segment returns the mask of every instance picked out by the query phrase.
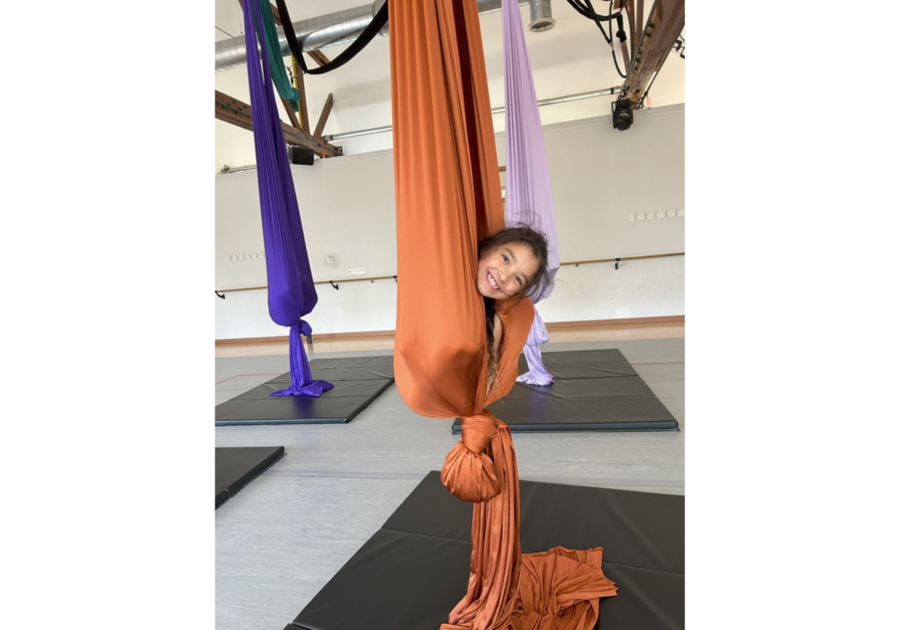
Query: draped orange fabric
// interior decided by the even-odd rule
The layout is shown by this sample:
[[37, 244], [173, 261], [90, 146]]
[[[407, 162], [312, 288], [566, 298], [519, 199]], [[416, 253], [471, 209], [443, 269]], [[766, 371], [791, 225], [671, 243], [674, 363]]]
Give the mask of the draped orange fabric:
[[598, 598], [616, 594], [614, 584], [601, 574], [601, 549], [574, 552], [560, 548], [522, 558], [519, 541], [519, 484], [515, 454], [508, 427], [484, 408], [508, 393], [516, 380], [518, 359], [533, 323], [534, 307], [526, 297], [496, 304], [503, 331], [496, 381], [487, 388], [487, 341], [484, 302], [476, 287], [478, 241], [504, 228], [504, 214], [476, 0], [396, 0], [389, 3], [392, 97], [398, 249], [398, 296], [394, 364], [396, 385], [407, 405], [418, 414], [431, 417], [463, 417], [463, 438], [447, 455], [442, 472], [443, 484], [460, 499], [474, 502], [470, 575], [466, 593], [441, 630], [590, 630], [597, 617]]

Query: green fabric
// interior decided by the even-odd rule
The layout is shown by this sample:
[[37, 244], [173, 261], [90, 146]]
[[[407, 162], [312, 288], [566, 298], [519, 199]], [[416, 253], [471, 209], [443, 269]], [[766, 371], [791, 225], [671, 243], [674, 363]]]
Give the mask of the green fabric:
[[257, 2], [265, 33], [265, 39], [263, 46], [269, 59], [269, 63], [272, 70], [272, 77], [278, 92], [281, 97], [290, 101], [295, 112], [299, 112], [299, 92], [291, 84], [286, 72], [280, 49], [280, 45], [277, 30], [268, 0], [249, 0]]

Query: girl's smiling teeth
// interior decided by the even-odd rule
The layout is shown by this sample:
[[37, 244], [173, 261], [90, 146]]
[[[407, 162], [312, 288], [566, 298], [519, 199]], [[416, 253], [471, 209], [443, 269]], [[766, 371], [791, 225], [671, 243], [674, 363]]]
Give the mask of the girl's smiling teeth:
[[499, 290], [499, 286], [493, 278], [489, 271], [486, 274], [489, 283], [494, 290]]

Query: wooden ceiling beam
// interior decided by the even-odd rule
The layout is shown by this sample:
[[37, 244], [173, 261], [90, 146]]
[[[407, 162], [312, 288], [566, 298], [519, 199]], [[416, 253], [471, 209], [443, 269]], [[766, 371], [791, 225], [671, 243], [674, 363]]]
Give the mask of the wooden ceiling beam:
[[[644, 27], [644, 4], [643, 0], [637, 0], [636, 3], [636, 33], [640, 36], [639, 34], [643, 33]], [[633, 47], [636, 48], [637, 47], [638, 41], [633, 41]]]
[[[215, 95], [215, 114], [216, 118], [223, 121], [251, 131], [253, 130], [251, 109], [250, 105], [216, 90]], [[340, 147], [336, 147], [322, 140], [311, 137], [301, 129], [295, 128], [280, 120], [286, 143], [307, 147], [326, 157], [334, 157], [342, 154]]]
[[634, 58], [623, 86], [626, 96], [636, 107], [641, 102], [652, 80], [662, 67], [685, 24], [685, 0], [656, 0], [650, 12], [646, 25], [639, 40], [637, 50], [633, 52]]
[[292, 65], [295, 82], [295, 88], [298, 90], [300, 98], [299, 102], [301, 119], [300, 121], [302, 130], [309, 135], [310, 130], [309, 123], [309, 116], [305, 88], [304, 77], [302, 72], [296, 59], [292, 55]]
[[329, 59], [319, 50], [312, 50], [307, 53], [320, 67], [330, 63]]
[[634, 0], [626, 0], [626, 5], [628, 13], [628, 20], [630, 27], [630, 32], [628, 36], [631, 42], [631, 56], [626, 58], [629, 63], [631, 62], [638, 45], [640, 35], [643, 29], [642, 26], [637, 24], [637, 19]]
[[293, 127], [301, 130], [301, 126], [296, 114], [293, 109], [291, 102], [287, 99], [281, 98], [282, 102]]
[[280, 15], [276, 6], [270, 3], [269, 5], [274, 19], [274, 23], [278, 26], [282, 26], [282, 21], [281, 23]]
[[313, 136], [318, 139], [321, 139], [322, 133], [324, 131], [324, 127], [332, 109], [333, 105], [333, 96], [330, 92], [322, 111]]

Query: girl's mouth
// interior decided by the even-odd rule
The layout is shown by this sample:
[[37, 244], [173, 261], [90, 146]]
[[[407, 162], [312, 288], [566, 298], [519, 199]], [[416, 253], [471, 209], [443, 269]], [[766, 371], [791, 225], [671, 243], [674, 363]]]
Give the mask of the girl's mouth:
[[488, 283], [495, 291], [499, 291], [499, 286], [493, 278], [490, 272], [486, 272], [486, 276]]

